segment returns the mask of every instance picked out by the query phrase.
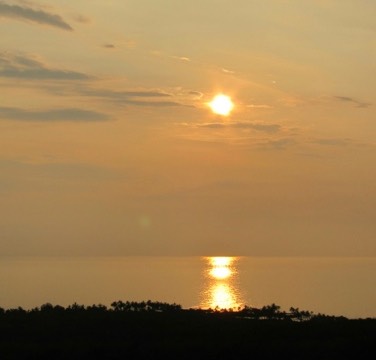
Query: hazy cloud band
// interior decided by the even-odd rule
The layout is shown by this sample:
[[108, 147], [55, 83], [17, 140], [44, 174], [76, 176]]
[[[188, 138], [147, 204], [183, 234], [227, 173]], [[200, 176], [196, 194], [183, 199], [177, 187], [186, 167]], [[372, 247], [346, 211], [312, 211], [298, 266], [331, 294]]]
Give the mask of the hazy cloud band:
[[24, 7], [17, 5], [11, 5], [0, 2], [0, 16], [22, 20], [25, 20], [41, 24], [53, 26], [65, 30], [72, 31], [73, 29], [70, 25], [63, 20], [61, 16], [54, 14], [49, 13], [42, 10], [35, 10], [29, 7]]
[[63, 121], [75, 121], [84, 122], [103, 121], [108, 120], [108, 116], [105, 114], [99, 112], [74, 108], [54, 109], [42, 110], [38, 111], [32, 110], [27, 110], [19, 108], [9, 107], [0, 107], [0, 119], [8, 120], [27, 121], [40, 121], [44, 122]]
[[47, 66], [39, 60], [29, 55], [2, 53], [0, 51], [0, 77], [13, 78], [49, 80], [85, 80], [91, 77], [86, 74], [74, 71], [62, 69], [54, 69]]

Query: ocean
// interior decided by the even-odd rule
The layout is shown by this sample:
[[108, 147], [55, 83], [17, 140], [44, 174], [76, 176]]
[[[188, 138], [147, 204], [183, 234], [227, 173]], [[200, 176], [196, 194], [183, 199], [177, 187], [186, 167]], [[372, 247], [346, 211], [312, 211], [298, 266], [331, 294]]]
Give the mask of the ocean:
[[0, 308], [14, 308], [20, 306], [26, 309], [36, 307], [48, 302], [57, 305], [67, 306], [75, 302], [83, 305], [102, 304], [108, 306], [115, 300], [132, 301], [152, 300], [180, 304], [185, 308], [197, 307], [206, 308], [237, 308], [245, 305], [260, 307], [274, 303], [280, 306], [283, 311], [292, 307], [330, 315], [341, 315], [351, 318], [376, 317], [376, 258], [324, 258], [296, 257], [292, 258], [262, 257], [148, 257], [40, 257], [0, 257]]

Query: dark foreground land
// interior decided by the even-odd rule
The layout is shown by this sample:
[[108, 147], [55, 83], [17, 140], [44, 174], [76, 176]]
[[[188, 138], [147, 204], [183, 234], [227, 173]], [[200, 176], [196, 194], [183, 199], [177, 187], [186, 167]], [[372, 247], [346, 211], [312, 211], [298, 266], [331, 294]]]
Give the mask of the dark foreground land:
[[66, 308], [49, 304], [27, 311], [21, 308], [6, 310], [0, 309], [0, 359], [153, 359], [277, 359], [281, 358], [296, 359], [369, 359], [376, 358], [376, 319], [364, 319], [350, 320], [343, 317], [327, 316], [291, 308], [289, 312], [283, 312], [274, 304], [258, 309], [246, 307], [237, 311], [185, 310], [178, 305], [153, 302], [131, 303], [118, 301], [108, 309], [100, 304], [87, 307], [75, 304]]

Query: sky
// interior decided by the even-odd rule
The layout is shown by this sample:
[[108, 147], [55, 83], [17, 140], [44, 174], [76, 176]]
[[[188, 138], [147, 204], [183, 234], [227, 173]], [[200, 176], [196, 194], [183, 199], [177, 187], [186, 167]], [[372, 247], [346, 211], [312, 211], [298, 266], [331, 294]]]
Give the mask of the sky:
[[[2, 256], [220, 255], [267, 256], [376, 256], [376, 141], [376, 81], [375, 0], [327, 0], [140, 0], [76, 1], [0, 0], [0, 247]], [[231, 97], [235, 107], [229, 116], [214, 115], [207, 103], [220, 92]]]

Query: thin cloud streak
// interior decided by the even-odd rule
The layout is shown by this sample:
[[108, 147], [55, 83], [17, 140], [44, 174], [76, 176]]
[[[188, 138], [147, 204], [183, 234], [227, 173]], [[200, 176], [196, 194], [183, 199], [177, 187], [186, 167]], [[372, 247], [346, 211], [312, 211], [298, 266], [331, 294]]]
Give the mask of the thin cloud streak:
[[284, 150], [291, 146], [293, 146], [297, 144], [296, 140], [295, 140], [291, 138], [280, 138], [282, 139], [269, 140], [266, 142], [261, 144], [261, 147], [271, 148], [275, 150]]
[[163, 97], [171, 97], [171, 95], [163, 92], [157, 91], [116, 91], [105, 89], [98, 89], [78, 88], [80, 94], [84, 95], [101, 97], [105, 97], [117, 99], [122, 99], [130, 97], [156, 98]]
[[277, 124], [263, 124], [259, 123], [243, 122], [236, 122], [232, 123], [226, 123], [228, 124], [220, 123], [210, 123], [202, 124], [198, 125], [198, 127], [207, 128], [232, 128], [247, 129], [251, 129], [262, 132], [271, 133], [275, 133], [280, 131], [281, 130], [281, 126]]
[[339, 101], [351, 103], [355, 105], [356, 107], [361, 108], [367, 108], [371, 106], [372, 105], [371, 103], [363, 102], [357, 100], [351, 97], [343, 96], [335, 96], [334, 98]]
[[35, 110], [26, 110], [21, 108], [7, 107], [0, 107], [0, 119], [7, 120], [21, 121], [42, 122], [68, 121], [77, 122], [90, 122], [105, 121], [109, 119], [109, 118], [106, 114], [94, 111], [89, 110], [85, 110], [74, 108], [55, 109], [41, 110], [37, 111]]
[[47, 66], [40, 61], [31, 56], [16, 54], [9, 54], [4, 52], [0, 54], [0, 77], [9, 78], [13, 78], [47, 80], [87, 80], [91, 78], [89, 75], [79, 72], [61, 69], [54, 69]]
[[[81, 86], [73, 90], [77, 95], [91, 97], [96, 97], [113, 101], [120, 102], [125, 105], [144, 106], [158, 107], [181, 106], [188, 106], [174, 101], [159, 100], [161, 99], [172, 98], [172, 95], [161, 91], [156, 90], [134, 91], [115, 91], [108, 89], [93, 89]], [[138, 100], [139, 97], [145, 100]]]
[[28, 7], [16, 5], [10, 5], [0, 1], [0, 17], [4, 17], [33, 22], [38, 24], [47, 25], [59, 28], [65, 30], [69, 31], [73, 31], [73, 29], [68, 23], [63, 20], [61, 16], [47, 12], [42, 10], [38, 10]]
[[249, 104], [251, 105], [246, 105], [247, 108], [258, 109], [269, 109], [273, 107], [268, 105], [262, 104], [258, 104], [260, 105], [254, 104]]
[[113, 44], [111, 43], [107, 43], [103, 45], [104, 48], [109, 49], [114, 49], [117, 47]]
[[178, 59], [177, 60], [188, 62], [191, 62], [191, 59], [187, 57], [183, 56], [170, 56], [174, 59]]

